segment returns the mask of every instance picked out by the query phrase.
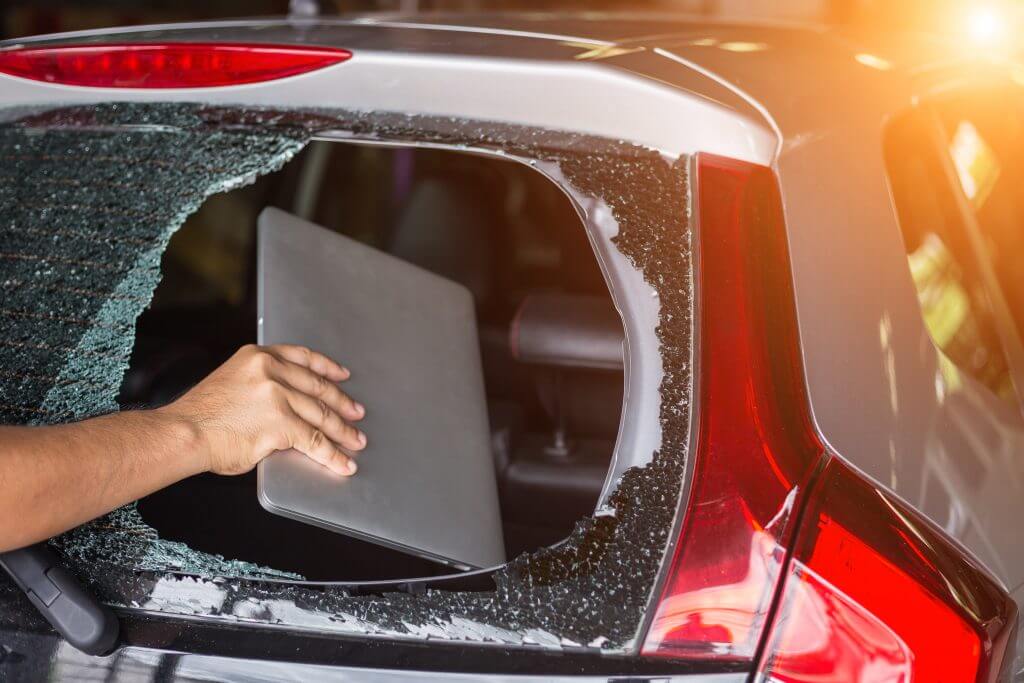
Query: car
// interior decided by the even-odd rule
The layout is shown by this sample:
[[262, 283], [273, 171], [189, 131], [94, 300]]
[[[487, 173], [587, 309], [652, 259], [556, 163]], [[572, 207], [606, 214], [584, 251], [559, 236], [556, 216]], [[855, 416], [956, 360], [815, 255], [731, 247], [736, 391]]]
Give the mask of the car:
[[[5, 679], [61, 678], [459, 680], [1009, 680], [1021, 669], [1017, 604], [1023, 597], [1024, 294], [1018, 276], [1022, 91], [1019, 70], [957, 46], [898, 36], [665, 16], [529, 14], [301, 17], [125, 28], [19, 39], [0, 44], [3, 268], [0, 349], [3, 422], [48, 423], [172, 399], [255, 335], [253, 230], [261, 207], [276, 206], [462, 283], [475, 298], [508, 565], [460, 573], [399, 552], [262, 513], [252, 479], [189, 479], [51, 541], [57, 560], [29, 600], [14, 581], [0, 583], [0, 671]], [[121, 633], [113, 649], [68, 641], [43, 619], [58, 577], [79, 610], [114, 609]]]

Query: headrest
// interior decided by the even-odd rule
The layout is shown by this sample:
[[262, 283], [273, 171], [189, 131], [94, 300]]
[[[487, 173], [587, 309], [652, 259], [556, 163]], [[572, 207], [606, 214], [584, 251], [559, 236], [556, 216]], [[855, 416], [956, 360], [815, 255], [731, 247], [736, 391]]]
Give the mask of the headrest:
[[598, 369], [619, 370], [623, 368], [623, 349], [624, 333], [620, 316], [609, 300], [598, 297], [551, 293], [528, 295], [520, 305], [511, 325], [509, 346], [513, 357], [520, 362], [541, 365]]

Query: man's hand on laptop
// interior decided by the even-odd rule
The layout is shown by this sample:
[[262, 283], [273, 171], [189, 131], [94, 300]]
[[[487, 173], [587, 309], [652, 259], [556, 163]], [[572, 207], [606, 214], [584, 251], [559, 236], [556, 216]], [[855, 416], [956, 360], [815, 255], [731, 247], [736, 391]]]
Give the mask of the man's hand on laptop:
[[249, 471], [262, 459], [276, 450], [295, 449], [336, 473], [349, 476], [356, 471], [356, 463], [342, 449], [353, 452], [362, 450], [366, 444], [366, 435], [352, 424], [364, 416], [365, 408], [338, 388], [337, 383], [349, 379], [350, 371], [325, 356], [301, 346], [281, 345], [262, 347], [250, 345], [242, 348], [220, 367], [175, 402], [159, 410], [184, 419], [195, 426], [203, 452], [208, 460], [208, 470], [221, 474], [239, 474]]
[[[364, 417], [364, 408], [341, 391], [336, 384], [348, 378], [350, 373], [332, 360], [301, 346], [244, 347], [193, 389], [168, 406], [152, 410], [123, 411], [78, 422], [41, 427], [0, 425], [0, 481], [5, 482], [4, 496], [0, 496], [0, 552], [18, 548], [52, 536], [187, 477], [206, 471], [228, 474], [244, 473], [273, 451], [294, 448], [333, 471], [347, 476], [355, 472], [355, 463], [340, 448], [353, 452], [363, 449], [367, 439], [352, 423]], [[38, 511], [26, 517], [24, 510]]]

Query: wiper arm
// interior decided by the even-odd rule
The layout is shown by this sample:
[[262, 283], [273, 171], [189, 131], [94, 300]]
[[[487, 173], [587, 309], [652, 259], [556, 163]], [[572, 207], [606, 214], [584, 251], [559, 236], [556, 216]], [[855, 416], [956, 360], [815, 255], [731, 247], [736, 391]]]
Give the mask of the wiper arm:
[[62, 637], [79, 650], [90, 655], [103, 655], [112, 651], [118, 640], [119, 624], [113, 612], [85, 590], [44, 543], [0, 554], [0, 564], [26, 594], [32, 603]]

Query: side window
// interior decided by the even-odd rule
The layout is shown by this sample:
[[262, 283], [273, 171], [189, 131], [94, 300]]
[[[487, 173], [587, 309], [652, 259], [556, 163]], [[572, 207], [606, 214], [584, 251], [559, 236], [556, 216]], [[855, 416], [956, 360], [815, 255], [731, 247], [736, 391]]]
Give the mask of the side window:
[[914, 113], [894, 122], [887, 131], [885, 153], [892, 191], [909, 263], [927, 329], [940, 352], [962, 371], [977, 379], [1003, 399], [1016, 403], [1007, 359], [999, 335], [993, 311], [956, 202], [944, 171], [939, 149], [928, 132], [927, 124]]
[[978, 90], [944, 100], [934, 105], [943, 125], [947, 147], [959, 181], [975, 215], [988, 259], [1014, 319], [1018, 334], [1024, 335], [1024, 270], [1020, 266], [1020, 255], [1024, 250], [1024, 195], [1021, 191], [1024, 181], [1024, 101], [1018, 91], [1008, 89]]

